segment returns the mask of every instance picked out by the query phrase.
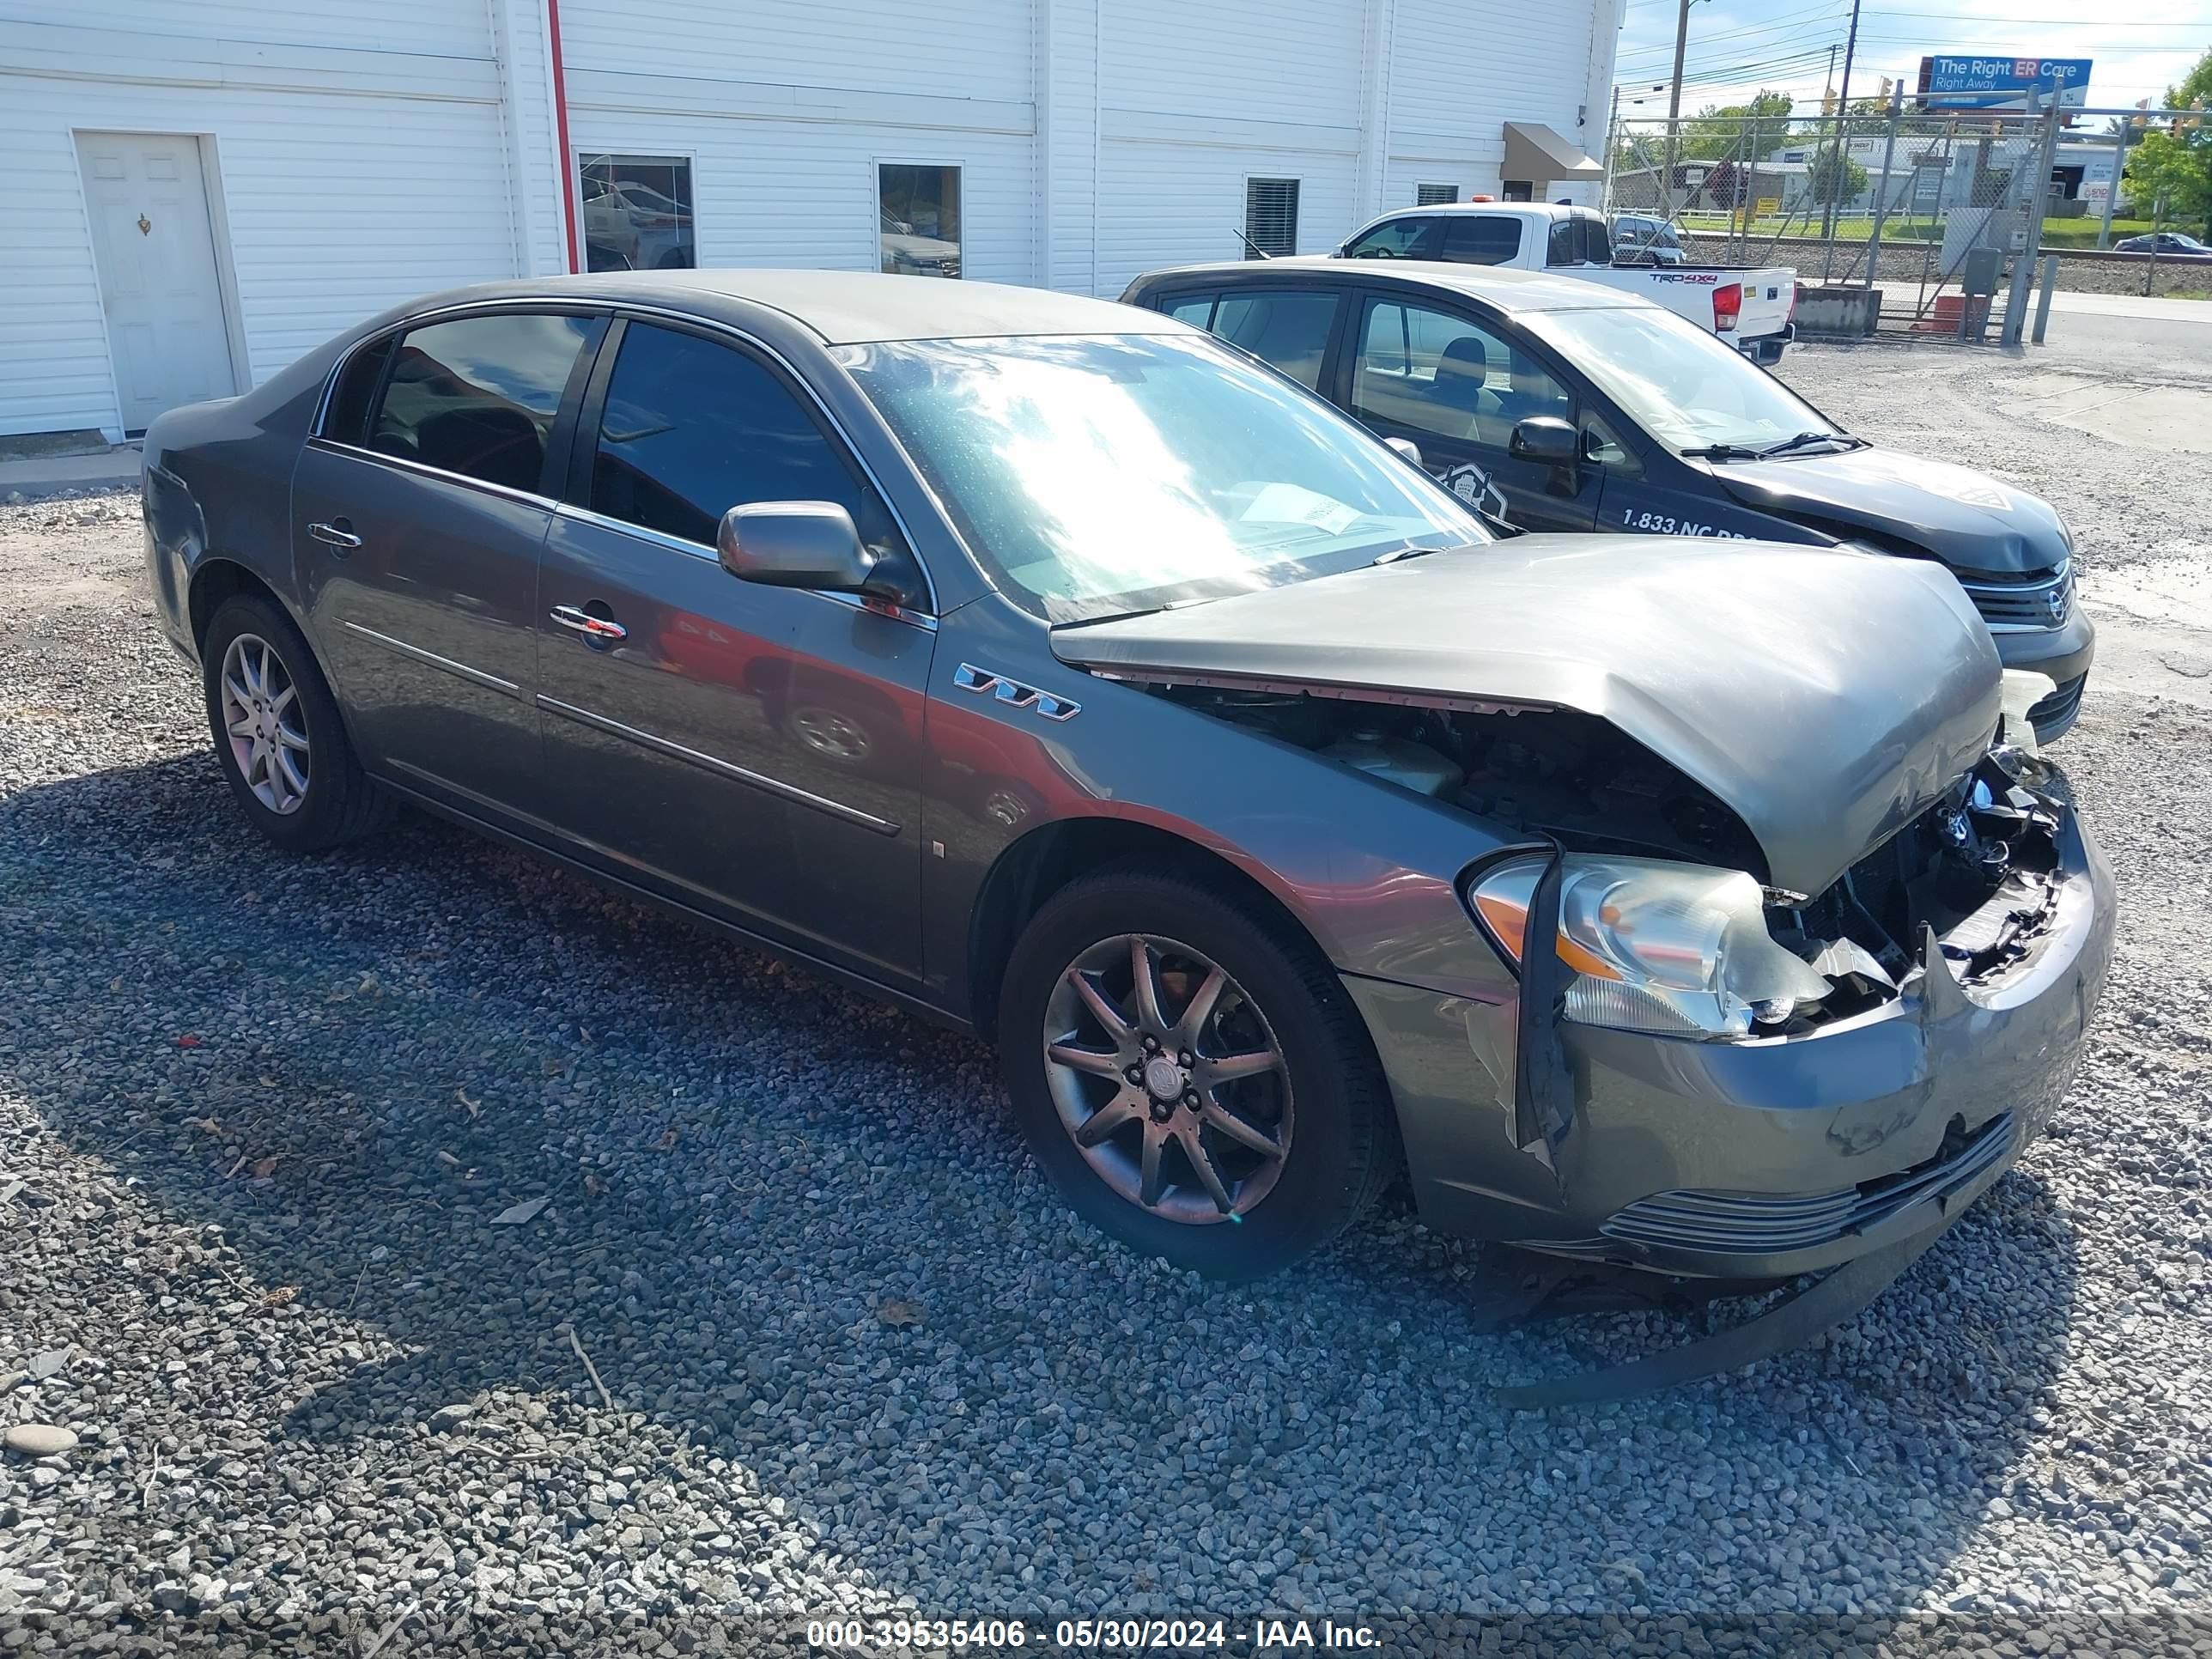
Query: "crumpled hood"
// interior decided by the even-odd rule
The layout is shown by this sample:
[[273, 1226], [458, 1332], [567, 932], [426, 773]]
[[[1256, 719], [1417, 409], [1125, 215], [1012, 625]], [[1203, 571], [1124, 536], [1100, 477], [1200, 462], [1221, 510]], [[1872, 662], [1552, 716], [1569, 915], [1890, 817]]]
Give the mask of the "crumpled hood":
[[1738, 813], [1766, 854], [1771, 884], [1812, 895], [1931, 804], [1983, 751], [1998, 721], [2001, 665], [1991, 641], [1954, 579], [1936, 565], [1863, 553], [1744, 541], [1533, 535], [1138, 617], [1057, 627], [1051, 638], [1062, 660], [1128, 678], [1158, 674], [1227, 684], [1262, 683], [1577, 710], [1605, 720], [1705, 787]]
[[1749, 506], [1787, 517], [1806, 514], [1923, 546], [1956, 570], [2014, 574], [2056, 568], [2069, 556], [2059, 515], [2047, 502], [1978, 471], [1876, 447], [1830, 454], [1808, 454], [1760, 462], [1710, 462], [1710, 473], [1732, 496]]

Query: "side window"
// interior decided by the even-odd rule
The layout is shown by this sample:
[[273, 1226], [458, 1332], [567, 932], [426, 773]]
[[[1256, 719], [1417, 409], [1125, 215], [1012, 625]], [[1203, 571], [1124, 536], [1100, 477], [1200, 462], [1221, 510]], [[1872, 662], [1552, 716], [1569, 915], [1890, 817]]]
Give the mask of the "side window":
[[536, 492], [541, 486], [547, 437], [593, 319], [580, 316], [502, 313], [465, 318], [410, 331], [398, 340], [387, 385], [371, 432], [370, 448], [482, 481]]
[[1642, 469], [1633, 453], [1621, 442], [1610, 425], [1593, 413], [1584, 420], [1583, 452], [1588, 459], [1620, 476], [1638, 476]]
[[369, 415], [390, 356], [394, 337], [388, 336], [357, 349], [341, 369], [326, 409], [319, 435], [332, 441], [356, 446], [364, 443]]
[[1213, 333], [1264, 361], [1310, 389], [1316, 389], [1338, 301], [1333, 294], [1227, 294], [1220, 299], [1211, 328]]
[[1572, 414], [1572, 399], [1534, 359], [1492, 331], [1464, 318], [1423, 307], [1373, 300], [1364, 319], [1353, 378], [1352, 412], [1364, 421], [1451, 440], [1504, 449], [1515, 422], [1537, 414]]
[[1580, 218], [1584, 240], [1584, 258], [1587, 263], [1601, 265], [1610, 264], [1613, 257], [1611, 242], [1604, 219], [1592, 216]]
[[1216, 296], [1210, 294], [1168, 300], [1161, 307], [1164, 313], [1172, 319], [1201, 328], [1208, 327], [1212, 319]]
[[1440, 222], [1434, 216], [1416, 215], [1397, 217], [1371, 228], [1346, 247], [1346, 257], [1358, 258], [1436, 258]]
[[1522, 226], [1517, 219], [1498, 215], [1459, 215], [1445, 220], [1441, 256], [1445, 261], [1484, 265], [1509, 264], [1519, 256]]
[[1548, 231], [1547, 264], [1553, 267], [1579, 264], [1583, 258], [1583, 244], [1579, 221], [1569, 217], [1553, 221]]
[[864, 538], [878, 544], [893, 538], [889, 519], [797, 396], [767, 367], [744, 352], [689, 334], [632, 321], [626, 328], [608, 386], [593, 457], [589, 506], [600, 514], [708, 547], [714, 546], [720, 517], [732, 506], [769, 501], [815, 500], [839, 502], [851, 513]]

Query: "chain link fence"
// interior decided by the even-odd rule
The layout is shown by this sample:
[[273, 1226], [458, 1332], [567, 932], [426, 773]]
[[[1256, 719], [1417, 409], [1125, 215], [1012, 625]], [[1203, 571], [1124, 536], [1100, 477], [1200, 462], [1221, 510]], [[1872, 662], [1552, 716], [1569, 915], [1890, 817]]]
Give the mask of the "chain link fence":
[[[2077, 170], [2059, 165], [2064, 112], [1923, 112], [1896, 100], [1875, 111], [1805, 118], [1783, 111], [1616, 122], [1608, 146], [1606, 204], [1615, 219], [1620, 257], [1651, 262], [1793, 266], [1806, 295], [1824, 304], [1801, 307], [1801, 326], [1815, 313], [1851, 319], [1841, 331], [1946, 334], [1972, 339], [2018, 335], [2004, 316], [2017, 272], [2022, 303], [2050, 224], [2094, 238], [2100, 202]], [[1663, 220], [1672, 234], [1643, 228]]]

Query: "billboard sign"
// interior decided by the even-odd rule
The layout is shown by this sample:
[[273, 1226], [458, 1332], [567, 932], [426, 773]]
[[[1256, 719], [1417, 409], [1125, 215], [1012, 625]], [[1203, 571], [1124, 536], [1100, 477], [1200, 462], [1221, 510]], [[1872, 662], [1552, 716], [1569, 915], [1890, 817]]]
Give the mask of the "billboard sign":
[[1918, 90], [1922, 102], [1928, 107], [1995, 110], [2025, 108], [2031, 90], [2045, 106], [2055, 94], [2061, 107], [2082, 108], [2093, 60], [1994, 54], [1984, 56], [1931, 56], [1922, 58]]

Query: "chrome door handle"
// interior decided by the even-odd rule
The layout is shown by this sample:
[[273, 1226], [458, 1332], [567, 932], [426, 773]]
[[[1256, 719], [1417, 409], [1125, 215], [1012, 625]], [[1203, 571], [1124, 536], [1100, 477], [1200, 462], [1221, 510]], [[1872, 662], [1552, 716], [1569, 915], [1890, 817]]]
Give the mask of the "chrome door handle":
[[307, 526], [308, 533], [315, 539], [334, 548], [349, 550], [359, 548], [363, 543], [361, 536], [327, 522], [312, 522]]
[[589, 641], [617, 641], [626, 638], [627, 629], [612, 620], [592, 615], [575, 606], [561, 605], [553, 608], [550, 614], [555, 622], [583, 635]]

